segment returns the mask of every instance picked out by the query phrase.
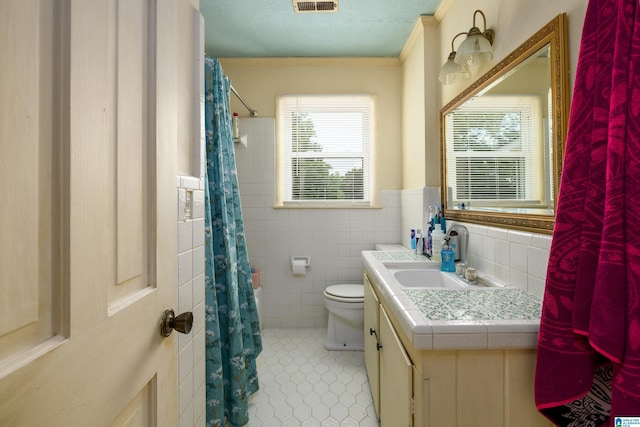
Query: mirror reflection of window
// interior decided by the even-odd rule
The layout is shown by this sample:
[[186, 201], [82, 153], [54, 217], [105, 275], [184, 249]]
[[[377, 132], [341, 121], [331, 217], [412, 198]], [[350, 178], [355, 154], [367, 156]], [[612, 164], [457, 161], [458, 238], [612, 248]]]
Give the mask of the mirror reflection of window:
[[[441, 152], [441, 196], [446, 217], [454, 220], [550, 234], [553, 232], [557, 188], [562, 171], [562, 164], [569, 109], [569, 79], [567, 49], [567, 14], [562, 12], [459, 94], [440, 110]], [[461, 135], [453, 137], [457, 126], [461, 127]], [[525, 136], [527, 126], [531, 128], [532, 135]], [[523, 100], [524, 106], [516, 103], [514, 99]], [[495, 104], [507, 102], [503, 109]]]
[[541, 128], [543, 113], [540, 98], [535, 95], [485, 95], [469, 101], [448, 115], [446, 121], [446, 135], [448, 141], [446, 157], [450, 191], [449, 206], [476, 206], [546, 208], [552, 205], [551, 185], [545, 173], [548, 151], [543, 143], [545, 131]]

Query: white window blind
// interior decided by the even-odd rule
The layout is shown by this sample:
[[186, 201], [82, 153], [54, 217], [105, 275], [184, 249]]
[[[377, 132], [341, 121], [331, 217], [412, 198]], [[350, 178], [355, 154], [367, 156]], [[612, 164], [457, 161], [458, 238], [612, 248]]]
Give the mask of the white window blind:
[[284, 205], [369, 205], [371, 201], [372, 172], [371, 159], [371, 151], [373, 138], [373, 120], [374, 110], [373, 95], [286, 95], [279, 98], [278, 115], [279, 156], [280, 192], [279, 198]]
[[526, 206], [547, 204], [545, 196], [548, 185], [544, 178], [544, 165], [545, 151], [541, 136], [541, 113], [538, 96], [512, 96], [484, 95], [465, 104], [446, 117], [446, 125], [447, 141], [454, 141], [447, 145], [446, 158], [448, 182], [451, 187], [454, 204], [482, 201], [482, 205], [511, 206]]

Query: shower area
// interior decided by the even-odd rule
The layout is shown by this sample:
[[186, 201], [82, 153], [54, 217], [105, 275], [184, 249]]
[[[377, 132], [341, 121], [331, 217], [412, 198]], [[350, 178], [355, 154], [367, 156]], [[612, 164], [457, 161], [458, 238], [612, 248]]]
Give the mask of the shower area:
[[229, 110], [229, 98], [232, 92], [239, 96], [223, 73], [218, 61], [200, 54], [203, 50], [203, 22], [199, 12], [194, 12], [195, 59], [193, 81], [184, 84], [193, 88], [196, 102], [190, 106], [192, 115], [202, 118], [194, 121], [192, 128], [184, 129], [185, 141], [194, 141], [189, 160], [178, 159], [179, 169], [189, 173], [177, 175], [177, 223], [178, 241], [177, 268], [178, 312], [193, 312], [194, 318], [192, 333], [178, 336], [178, 409], [180, 426], [200, 426], [245, 425], [248, 421], [247, 409], [248, 398], [259, 389], [255, 359], [262, 349], [258, 310], [260, 289], [253, 290], [252, 270], [248, 257], [244, 238], [242, 216], [238, 194], [232, 134], [232, 116]]
[[[326, 330], [327, 318], [323, 295], [326, 284], [362, 282], [361, 249], [372, 248], [376, 242], [386, 241], [399, 233], [400, 191], [381, 191], [384, 209], [369, 210], [341, 209], [316, 209], [296, 210], [274, 209], [276, 181], [276, 133], [274, 117], [261, 117], [242, 96], [242, 88], [230, 86], [228, 95], [234, 110], [230, 111], [229, 128], [232, 135], [237, 173], [247, 251], [250, 264], [248, 272], [253, 274], [254, 304], [261, 328], [272, 330], [303, 329]], [[179, 409], [181, 425], [207, 425], [207, 407], [211, 399], [206, 392], [210, 376], [206, 367], [208, 355], [206, 342], [209, 331], [205, 325], [211, 314], [205, 290], [207, 286], [205, 237], [209, 232], [205, 220], [207, 203], [205, 178], [178, 176], [178, 225], [179, 251], [178, 256], [179, 312], [193, 310], [195, 319], [192, 334], [179, 336], [178, 376], [179, 386]], [[304, 277], [292, 276], [290, 262], [292, 255], [309, 256], [313, 261], [311, 268]], [[238, 114], [238, 135], [233, 135], [233, 112]], [[210, 160], [204, 160], [207, 150], [203, 144], [201, 156], [203, 168], [210, 165]], [[258, 369], [258, 381], [262, 371]], [[257, 276], [260, 283], [254, 283]]]

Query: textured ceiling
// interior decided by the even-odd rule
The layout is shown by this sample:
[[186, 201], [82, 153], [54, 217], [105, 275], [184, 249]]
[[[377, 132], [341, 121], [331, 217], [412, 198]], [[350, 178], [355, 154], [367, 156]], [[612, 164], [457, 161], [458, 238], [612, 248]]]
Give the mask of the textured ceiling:
[[433, 15], [442, 0], [339, 0], [338, 13], [295, 14], [291, 0], [200, 0], [200, 9], [205, 21], [205, 52], [214, 57], [398, 57], [417, 20], [420, 15]]

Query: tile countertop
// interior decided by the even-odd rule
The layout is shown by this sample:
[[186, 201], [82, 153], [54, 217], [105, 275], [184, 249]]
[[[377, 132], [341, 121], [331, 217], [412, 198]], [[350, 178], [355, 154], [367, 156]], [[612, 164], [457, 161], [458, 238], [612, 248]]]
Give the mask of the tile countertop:
[[399, 285], [393, 276], [385, 266], [383, 262], [404, 263], [422, 262], [433, 268], [439, 268], [439, 264], [407, 250], [390, 252], [380, 251], [363, 251], [362, 255], [366, 271], [376, 283], [379, 296], [384, 299], [415, 348], [421, 350], [513, 349], [536, 348], [542, 302], [540, 298], [517, 288], [506, 285], [499, 285], [491, 289], [427, 289], [405, 288]]

